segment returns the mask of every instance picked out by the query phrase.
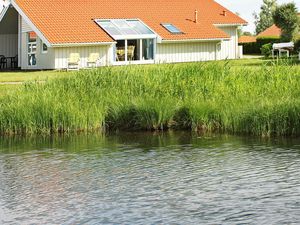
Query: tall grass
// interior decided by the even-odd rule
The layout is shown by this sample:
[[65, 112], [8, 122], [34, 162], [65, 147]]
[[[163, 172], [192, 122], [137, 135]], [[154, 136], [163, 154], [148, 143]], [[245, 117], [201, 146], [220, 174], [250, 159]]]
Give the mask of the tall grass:
[[199, 63], [141, 66], [107, 67], [95, 70], [81, 71], [73, 75], [49, 81], [44, 84], [27, 83], [16, 92], [0, 97], [0, 134], [57, 133], [102, 130], [150, 130], [187, 129], [205, 132], [225, 132], [229, 133], [271, 136], [300, 135], [300, 67], [289, 63], [280, 62], [253, 67], [242, 67], [232, 66], [230, 62], [220, 62], [216, 63]]

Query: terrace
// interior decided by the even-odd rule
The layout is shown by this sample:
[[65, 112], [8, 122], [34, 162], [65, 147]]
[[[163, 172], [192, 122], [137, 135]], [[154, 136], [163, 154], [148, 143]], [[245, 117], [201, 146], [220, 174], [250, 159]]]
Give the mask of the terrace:
[[17, 11], [13, 8], [9, 7], [5, 8], [4, 8], [0, 15], [0, 70], [13, 70], [17, 68], [18, 68], [19, 57], [18, 54], [18, 15]]

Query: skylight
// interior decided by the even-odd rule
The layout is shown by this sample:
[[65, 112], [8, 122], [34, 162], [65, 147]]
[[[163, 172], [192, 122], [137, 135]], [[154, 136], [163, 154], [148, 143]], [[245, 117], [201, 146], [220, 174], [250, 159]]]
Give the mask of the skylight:
[[168, 23], [162, 23], [164, 24], [160, 24], [171, 33], [174, 34], [183, 34], [183, 32], [181, 31], [176, 27], [172, 24]]
[[113, 38], [116, 40], [130, 39], [151, 38], [156, 38], [156, 36], [154, 32], [149, 29], [146, 25], [139, 20], [137, 19], [98, 19], [94, 21], [103, 29]]

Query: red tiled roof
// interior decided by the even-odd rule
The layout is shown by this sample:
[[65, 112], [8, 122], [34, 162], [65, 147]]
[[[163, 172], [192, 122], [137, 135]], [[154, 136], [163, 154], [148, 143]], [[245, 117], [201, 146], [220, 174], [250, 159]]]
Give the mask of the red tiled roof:
[[273, 25], [272, 26], [268, 28], [264, 31], [258, 34], [257, 37], [280, 37], [281, 35], [281, 30], [282, 29], [278, 28], [275, 24]]
[[[227, 34], [212, 24], [246, 24], [246, 21], [242, 19], [222, 6], [212, 0], [127, 0], [123, 2], [119, 0], [15, 0], [18, 5], [38, 29], [47, 39], [51, 44], [82, 43], [107, 42], [113, 41], [111, 37], [102, 30], [94, 21], [94, 19], [122, 19], [137, 18], [141, 20], [156, 32], [165, 40], [198, 39], [207, 39], [228, 38]], [[172, 23], [184, 33], [180, 35], [172, 35], [166, 29], [161, 26], [161, 23]], [[194, 18], [195, 10], [198, 10], [198, 23], [193, 22]], [[226, 11], [226, 16], [223, 15], [223, 11]]]
[[238, 39], [238, 43], [242, 44], [243, 43], [251, 43], [256, 42], [256, 37], [254, 36], [242, 36]]

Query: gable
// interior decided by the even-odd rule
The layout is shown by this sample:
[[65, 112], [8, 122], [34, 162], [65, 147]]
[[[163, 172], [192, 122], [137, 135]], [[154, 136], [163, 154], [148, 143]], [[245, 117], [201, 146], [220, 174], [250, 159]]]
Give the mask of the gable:
[[17, 11], [13, 8], [8, 8], [10, 7], [6, 8], [5, 9], [5, 13], [3, 10], [3, 14], [4, 13], [2, 18], [0, 21], [0, 34], [17, 34], [18, 32], [18, 15]]

